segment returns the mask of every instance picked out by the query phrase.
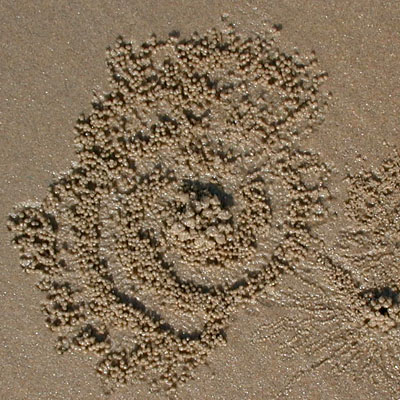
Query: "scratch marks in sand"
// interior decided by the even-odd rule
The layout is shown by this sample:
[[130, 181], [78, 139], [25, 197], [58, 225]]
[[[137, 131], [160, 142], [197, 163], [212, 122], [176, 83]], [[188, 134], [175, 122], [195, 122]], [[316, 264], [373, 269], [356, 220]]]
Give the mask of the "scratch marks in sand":
[[278, 287], [273, 300], [282, 306], [286, 314], [284, 318], [262, 326], [257, 332], [267, 341], [279, 342], [281, 351], [293, 358], [305, 356], [309, 360], [308, 365], [294, 372], [286, 389], [287, 394], [297, 380], [316, 369], [329, 365], [330, 371], [340, 377], [343, 373], [359, 384], [369, 383], [380, 393], [395, 398], [400, 391], [400, 251], [400, 172], [399, 153], [395, 153], [377, 169], [365, 169], [348, 178], [348, 194], [343, 214], [338, 221], [340, 228], [337, 243], [328, 251], [321, 253], [319, 263], [319, 271], [309, 283], [302, 282], [290, 290]]

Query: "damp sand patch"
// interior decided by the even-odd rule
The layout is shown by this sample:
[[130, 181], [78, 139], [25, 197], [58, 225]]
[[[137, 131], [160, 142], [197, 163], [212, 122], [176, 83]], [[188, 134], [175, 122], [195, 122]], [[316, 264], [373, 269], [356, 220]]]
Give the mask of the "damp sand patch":
[[176, 31], [163, 40], [153, 36], [139, 47], [121, 39], [106, 53], [111, 91], [95, 99], [90, 113], [76, 123], [76, 151], [78, 162], [49, 187], [48, 194], [41, 203], [18, 206], [8, 220], [14, 244], [19, 248], [22, 268], [27, 272], [36, 272], [39, 278], [38, 287], [47, 294], [43, 308], [47, 324], [58, 336], [56, 348], [60, 353], [78, 349], [96, 354], [100, 360], [97, 369], [109, 386], [145, 379], [159, 389], [172, 389], [192, 376], [194, 370], [216, 346], [226, 343], [229, 317], [239, 303], [254, 298], [281, 275], [292, 271], [322, 244], [312, 229], [326, 217], [328, 167], [311, 151], [299, 148], [299, 141], [322, 121], [327, 97], [319, 89], [327, 74], [318, 70], [316, 60], [280, 52], [274, 31], [261, 36], [245, 36], [231, 27], [181, 39]]

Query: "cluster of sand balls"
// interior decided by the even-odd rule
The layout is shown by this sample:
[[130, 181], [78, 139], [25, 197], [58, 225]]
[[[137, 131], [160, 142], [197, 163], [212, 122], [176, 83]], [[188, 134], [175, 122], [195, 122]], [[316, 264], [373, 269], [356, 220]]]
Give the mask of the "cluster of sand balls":
[[347, 300], [347, 311], [343, 314], [351, 323], [356, 330], [363, 331], [367, 338], [375, 337], [386, 341], [388, 337], [394, 338], [394, 343], [400, 339], [400, 336], [397, 331], [400, 325], [400, 292], [398, 286], [393, 284], [390, 286], [385, 286], [381, 284], [367, 288], [364, 283], [355, 278], [358, 274], [354, 271], [347, 269], [346, 265], [337, 261], [335, 262], [328, 257], [326, 260], [329, 270], [328, 274], [337, 289], [344, 295]]
[[[181, 40], [175, 31], [164, 41], [153, 37], [138, 47], [121, 39], [108, 53], [111, 92], [94, 100], [92, 113], [81, 117], [76, 126], [78, 164], [50, 187], [48, 195], [41, 204], [24, 206], [11, 216], [9, 225], [21, 254], [22, 266], [28, 271], [39, 271], [43, 276], [38, 286], [46, 293], [47, 324], [59, 334], [58, 348], [60, 352], [75, 348], [93, 352], [101, 357], [97, 370], [110, 382], [124, 383], [138, 377], [169, 389], [186, 380], [214, 347], [225, 342], [228, 318], [238, 302], [251, 298], [275, 281], [280, 274], [293, 270], [320, 242], [313, 234], [313, 226], [324, 218], [326, 211], [328, 169], [314, 153], [296, 148], [296, 141], [321, 121], [327, 100], [318, 90], [326, 75], [317, 71], [315, 59], [303, 60], [297, 55], [288, 55], [279, 50], [271, 33], [262, 36], [244, 37], [230, 27]], [[200, 328], [181, 329], [168, 317], [177, 310], [202, 319]]]
[[385, 288], [381, 290], [375, 289], [372, 294], [366, 296], [367, 305], [369, 306], [370, 311], [364, 321], [369, 327], [379, 329], [385, 332], [389, 331], [391, 329], [397, 329], [400, 321], [400, 313], [399, 296], [400, 292], [396, 287], [394, 291], [392, 288]]
[[304, 384], [304, 379], [319, 372], [324, 374], [328, 373], [337, 379], [351, 380], [358, 385], [371, 385], [377, 393], [385, 398], [396, 398], [400, 389], [399, 371], [400, 355], [398, 351], [400, 342], [399, 327], [400, 308], [399, 303], [399, 290], [395, 287], [374, 288], [369, 290], [363, 288], [350, 271], [341, 264], [333, 261], [329, 257], [320, 260], [322, 269], [316, 276], [304, 278], [301, 274], [295, 276], [295, 281], [290, 280], [294, 277], [283, 276], [281, 284], [276, 286], [268, 299], [269, 305], [274, 304], [279, 307], [283, 316], [260, 325], [252, 334], [254, 343], [263, 342], [277, 346], [281, 354], [288, 360], [294, 361], [294, 365], [286, 376], [285, 385], [278, 397], [289, 396], [294, 389]]
[[282, 353], [299, 357], [299, 347], [312, 357], [312, 362], [294, 372], [287, 390], [303, 377], [329, 363], [331, 372], [348, 377], [359, 383], [371, 383], [379, 393], [395, 398], [400, 390], [400, 354], [398, 350], [400, 345], [400, 245], [400, 157], [395, 151], [393, 157], [383, 162], [379, 168], [364, 169], [349, 178], [348, 194], [343, 212], [338, 221], [340, 228], [337, 242], [330, 247], [326, 246], [319, 256], [319, 273], [312, 279], [304, 280], [289, 290], [283, 285], [277, 288], [275, 299], [276, 303], [284, 306], [287, 313], [285, 317], [264, 325], [257, 333], [266, 340], [279, 343]]
[[[339, 345], [343, 345], [344, 353], [338, 358], [342, 362], [346, 361], [344, 369], [356, 379], [367, 379], [375, 386], [395, 397], [399, 394], [400, 386], [400, 376], [399, 371], [400, 357], [398, 350], [400, 343], [400, 267], [400, 160], [398, 152], [394, 151], [392, 156], [384, 161], [380, 166], [373, 168], [365, 168], [348, 178], [348, 194], [345, 203], [344, 212], [339, 221], [341, 228], [333, 251], [328, 251], [326, 260], [329, 273], [343, 300], [341, 311], [335, 310], [336, 320], [341, 320], [343, 324], [339, 324], [331, 331], [336, 333], [337, 338], [330, 343], [330, 350]], [[352, 360], [346, 360], [350, 355]]]
[[349, 192], [345, 207], [344, 220], [340, 234], [340, 243], [337, 247], [336, 261], [351, 272], [367, 295], [366, 299], [368, 307], [375, 316], [371, 319], [367, 318], [371, 326], [380, 326], [384, 331], [390, 326], [396, 329], [400, 321], [397, 316], [397, 300], [400, 283], [399, 277], [400, 247], [400, 168], [399, 155], [396, 151], [392, 158], [385, 160], [380, 167], [373, 169], [366, 169], [349, 178]]

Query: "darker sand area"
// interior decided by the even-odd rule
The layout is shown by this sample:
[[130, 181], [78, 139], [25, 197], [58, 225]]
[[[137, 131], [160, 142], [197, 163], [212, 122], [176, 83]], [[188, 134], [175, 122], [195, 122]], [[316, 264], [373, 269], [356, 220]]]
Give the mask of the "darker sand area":
[[[100, 6], [95, 2], [0, 2], [1, 62], [0, 150], [1, 154], [1, 253], [0, 398], [9, 399], [275, 399], [396, 399], [400, 389], [400, 284], [399, 277], [400, 247], [400, 114], [400, 4], [396, 1], [338, 1], [334, 3], [311, 1], [197, 1], [146, 1], [131, 5], [117, 0]], [[138, 66], [146, 65], [147, 54], [131, 58], [135, 48], [155, 34], [165, 41], [173, 31], [171, 42], [150, 44], [155, 67], [142, 75]], [[262, 35], [264, 39], [246, 51], [246, 40], [220, 39], [219, 35], [231, 21], [243, 37]], [[178, 51], [174, 43], [198, 30], [205, 62], [195, 57], [190, 43]], [[166, 388], [182, 380], [175, 393], [156, 392], [139, 379], [151, 376], [158, 390], [160, 375]], [[159, 61], [169, 59], [170, 72], [165, 72], [162, 89], [152, 92]], [[108, 67], [114, 74], [109, 86], [104, 52], [120, 36], [124, 38], [108, 56]], [[107, 395], [103, 389], [127, 380], [127, 384]], [[7, 222], [14, 206], [31, 202]], [[136, 107], [134, 122], [120, 118]], [[127, 132], [143, 132], [133, 140], [128, 143]], [[184, 90], [171, 96], [175, 80]], [[74, 147], [74, 127], [78, 127], [78, 153]], [[26, 275], [18, 264], [40, 272]], [[75, 123], [82, 112], [94, 118]], [[197, 68], [213, 79], [190, 74]], [[215, 38], [201, 35], [215, 27]], [[139, 72], [126, 79], [125, 72], [136, 68]], [[254, 125], [265, 136], [253, 138]], [[231, 56], [215, 52], [220, 44]], [[13, 234], [21, 253], [10, 244]], [[111, 91], [116, 96], [104, 99], [101, 94]], [[293, 76], [304, 83], [298, 91]], [[258, 56], [265, 47], [265, 64]], [[271, 119], [260, 117], [267, 108]], [[46, 278], [37, 290], [39, 275]], [[236, 83], [249, 78], [250, 86]], [[99, 104], [90, 107], [95, 94]], [[78, 271], [67, 268], [82, 263]], [[286, 132], [296, 132], [296, 141]], [[145, 87], [148, 92], [134, 96]]]

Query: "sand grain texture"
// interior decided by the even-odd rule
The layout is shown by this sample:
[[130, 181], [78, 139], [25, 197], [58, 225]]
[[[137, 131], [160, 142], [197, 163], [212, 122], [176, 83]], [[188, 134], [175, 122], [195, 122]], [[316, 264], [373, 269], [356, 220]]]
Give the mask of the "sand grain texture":
[[[396, 353], [389, 355], [396, 342], [382, 339], [381, 333], [395, 335], [390, 321], [396, 321], [397, 288], [396, 273], [398, 223], [389, 212], [397, 196], [371, 199], [384, 206], [371, 218], [379, 239], [366, 237], [361, 245], [368, 248], [373, 244], [373, 255], [349, 249], [338, 250], [335, 239], [351, 236], [351, 244], [359, 247], [359, 239], [352, 236], [353, 228], [366, 222], [351, 211], [340, 214], [350, 186], [343, 179], [349, 171], [354, 177], [350, 185], [356, 193], [348, 202], [363, 204], [365, 196], [357, 197], [364, 179], [357, 176], [363, 169], [368, 178], [371, 163], [377, 170], [392, 155], [391, 147], [398, 145], [398, 62], [400, 42], [398, 25], [399, 5], [395, 2], [367, 1], [368, 5], [342, 1], [342, 7], [300, 2], [271, 2], [267, 5], [250, 2], [246, 4], [201, 2], [194, 8], [183, 2], [167, 2], [160, 6], [144, 2], [128, 8], [124, 3], [100, 7], [86, 3], [55, 4], [48, 2], [14, 5], [3, 1], [1, 27], [3, 40], [2, 89], [5, 100], [1, 108], [2, 134], [2, 207], [5, 219], [15, 203], [36, 200], [38, 205], [46, 195], [46, 187], [56, 179], [52, 172], [69, 170], [72, 161], [83, 162], [74, 154], [72, 129], [80, 112], [90, 113], [91, 90], [95, 88], [98, 97], [107, 89], [103, 65], [104, 50], [119, 34], [142, 43], [153, 32], [164, 38], [174, 29], [187, 38], [195, 30], [202, 32], [212, 27], [222, 28], [220, 17], [225, 12], [245, 33], [262, 32], [274, 23], [282, 23], [284, 28], [278, 40], [279, 48], [290, 55], [296, 46], [306, 53], [315, 50], [320, 64], [331, 75], [323, 88], [334, 93], [324, 124], [302, 140], [301, 148], [313, 150], [302, 154], [296, 147], [285, 153], [286, 161], [302, 184], [314, 186], [300, 177], [299, 160], [326, 175], [327, 167], [320, 160], [336, 167], [330, 183], [334, 210], [350, 222], [347, 230], [334, 220], [324, 228], [315, 229], [327, 244], [324, 255], [341, 268], [336, 269], [306, 258], [297, 260], [295, 275], [283, 278], [276, 290], [282, 290], [282, 298], [268, 290], [249, 304], [241, 306], [231, 296], [218, 298], [230, 313], [214, 311], [197, 321], [189, 314], [184, 320], [168, 305], [170, 324], [180, 329], [192, 324], [201, 326], [207, 318], [220, 320], [222, 314], [230, 317], [224, 333], [215, 337], [227, 338], [228, 346], [215, 348], [207, 357], [207, 364], [193, 370], [194, 378], [178, 389], [177, 398], [197, 398], [224, 399], [228, 390], [231, 398], [269, 399], [288, 389], [288, 377], [295, 377], [287, 398], [394, 398], [396, 369], [386, 368], [396, 362]], [[36, 277], [22, 274], [17, 255], [9, 246], [10, 236], [2, 226], [2, 300], [1, 355], [7, 366], [1, 373], [1, 395], [8, 399], [103, 398], [102, 388], [92, 368], [99, 360], [73, 351], [60, 356], [51, 349], [56, 337], [44, 327], [41, 303], [49, 301], [34, 288]], [[341, 275], [345, 263], [350, 264], [351, 280], [343, 279], [346, 295], [367, 313], [379, 313], [378, 322], [372, 318], [363, 328], [378, 335], [372, 347], [361, 340], [358, 345], [344, 344], [350, 355], [371, 352], [371, 358], [385, 356], [380, 366], [356, 381], [358, 360], [346, 369], [313, 368], [337, 342], [315, 345], [312, 336], [320, 334], [327, 311], [335, 333], [349, 332], [342, 300], [327, 300], [320, 286], [332, 270]], [[228, 219], [242, 214], [231, 206], [228, 188], [236, 174], [229, 180], [229, 171], [221, 171], [218, 182], [208, 180], [190, 167], [178, 173], [177, 182], [184, 183], [173, 187], [171, 193], [183, 191], [174, 201], [189, 201], [194, 208], [211, 207], [208, 218], [215, 219], [215, 211], [225, 230]], [[247, 195], [246, 181], [242, 179], [232, 184], [240, 194], [238, 204], [251, 210], [245, 201], [251, 201], [264, 223], [253, 232], [247, 229], [230, 241], [241, 249], [254, 246], [255, 233], [274, 231], [274, 197], [280, 199], [272, 184], [265, 186], [266, 208]], [[187, 238], [180, 236], [182, 222], [190, 230], [190, 217], [184, 215], [177, 225], [172, 223], [164, 237], [178, 236], [181, 246], [171, 260], [184, 256], [190, 260], [179, 272], [211, 287], [216, 283], [208, 281], [209, 272], [196, 265], [201, 249], [188, 254]], [[278, 324], [292, 308], [291, 301], [299, 308], [297, 342], [290, 346], [296, 356], [292, 359], [279, 347], [284, 335], [260, 327]], [[164, 393], [148, 394], [147, 385], [137, 384], [117, 391], [110, 398], [135, 398], [166, 398]], [[213, 262], [218, 268], [219, 252], [231, 254], [234, 247], [225, 248], [220, 226], [212, 231]], [[124, 198], [110, 198], [107, 188], [103, 211], [98, 216], [108, 221], [113, 208]], [[51, 301], [73, 295], [69, 288], [44, 286]], [[47, 239], [54, 237], [54, 220], [42, 213], [41, 228]], [[310, 300], [295, 301], [303, 296], [302, 287], [320, 302], [325, 311], [313, 318], [318, 309]], [[68, 318], [80, 321], [80, 309], [67, 304]], [[232, 264], [231, 272], [225, 286], [240, 278], [241, 270]], [[150, 293], [142, 293], [144, 302], [153, 299], [152, 309], [166, 312]], [[128, 302], [120, 290], [114, 290], [111, 301]], [[183, 115], [193, 126], [201, 109]], [[331, 363], [344, 364], [346, 360], [337, 349]], [[161, 234], [165, 228], [153, 223], [151, 218], [145, 223]], [[59, 200], [47, 199], [46, 209], [60, 206]], [[360, 276], [369, 282], [360, 296]], [[224, 326], [212, 323], [212, 337]], [[91, 191], [92, 185], [83, 179], [79, 185]], [[184, 308], [184, 296], [178, 294], [178, 308]], [[252, 256], [246, 251], [238, 257], [247, 262]], [[127, 272], [116, 268], [113, 273], [120, 272], [121, 285]], [[380, 232], [388, 226], [390, 234], [388, 241]], [[161, 131], [171, 122], [160, 119]], [[103, 247], [116, 245], [105, 237]], [[241, 156], [247, 151], [231, 144]], [[298, 341], [304, 331], [310, 341]], [[264, 190], [258, 176], [257, 193]], [[385, 286], [376, 285], [376, 280], [385, 280]], [[110, 170], [108, 164], [101, 169], [107, 174]], [[361, 311], [363, 324], [369, 318]], [[188, 170], [196, 179], [187, 180]], [[200, 297], [187, 296], [189, 303]], [[312, 279], [304, 283], [298, 275]], [[268, 160], [271, 167], [277, 165], [272, 158]], [[125, 235], [135, 236], [127, 227]], [[103, 343], [102, 333], [94, 335]], [[107, 346], [95, 344], [103, 352]], [[157, 245], [168, 248], [168, 241]], [[390, 185], [397, 189], [395, 177]], [[208, 219], [196, 222], [208, 225]], [[152, 198], [157, 197], [157, 183]], [[210, 154], [212, 164], [217, 156]], [[363, 253], [369, 264], [363, 264]], [[381, 258], [380, 252], [391, 253]], [[154, 169], [158, 181], [161, 174]], [[65, 178], [77, 178], [68, 173]]]

